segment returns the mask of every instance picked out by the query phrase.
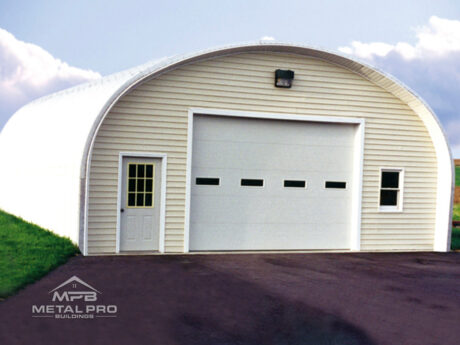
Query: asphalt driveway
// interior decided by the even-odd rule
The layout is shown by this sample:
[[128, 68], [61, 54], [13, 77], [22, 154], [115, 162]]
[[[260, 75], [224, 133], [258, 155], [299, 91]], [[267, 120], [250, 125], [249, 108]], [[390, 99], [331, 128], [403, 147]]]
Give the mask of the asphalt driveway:
[[[267, 254], [111, 257], [76, 257], [41, 280], [0, 304], [0, 344], [211, 344], [215, 345], [248, 344], [390, 344], [394, 345], [460, 344], [460, 253], [411, 253], [381, 254], [359, 253], [355, 254]], [[101, 292], [96, 303], [117, 305], [116, 317], [100, 317], [92, 319], [57, 319], [50, 317], [32, 317], [32, 305], [50, 304], [50, 290], [75, 275]]]

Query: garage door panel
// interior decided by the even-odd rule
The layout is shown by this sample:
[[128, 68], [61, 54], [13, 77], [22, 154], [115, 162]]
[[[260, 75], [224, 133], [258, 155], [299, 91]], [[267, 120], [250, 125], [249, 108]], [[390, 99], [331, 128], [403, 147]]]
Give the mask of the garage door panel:
[[[271, 176], [264, 171], [258, 170], [256, 172], [237, 169], [230, 171], [225, 171], [221, 169], [202, 169], [202, 173], [197, 172], [192, 178], [192, 196], [199, 195], [210, 195], [231, 196], [237, 194], [241, 197], [247, 197], [260, 195], [267, 197], [279, 197], [288, 196], [291, 198], [312, 198], [314, 201], [316, 198], [327, 197], [338, 199], [337, 202], [345, 198], [348, 200], [351, 196], [351, 192], [353, 189], [353, 182], [346, 177], [350, 174], [346, 172], [324, 174], [307, 172], [301, 173], [295, 175], [288, 172], [273, 172]], [[200, 185], [196, 185], [196, 177], [212, 177], [220, 179], [220, 185], [216, 186]], [[257, 179], [259, 178], [264, 180], [264, 187], [253, 187], [241, 186], [241, 178]], [[346, 189], [325, 189], [325, 181], [337, 181], [346, 183]], [[305, 181], [306, 188], [284, 187], [284, 180]]]
[[299, 145], [299, 143], [305, 143], [313, 145], [329, 145], [332, 138], [339, 146], [351, 145], [347, 137], [354, 136], [355, 130], [352, 126], [345, 124], [332, 124], [316, 123], [310, 122], [308, 128], [304, 127], [305, 122], [301, 121], [270, 120], [250, 119], [246, 118], [241, 126], [241, 118], [227, 117], [220, 117], [216, 123], [215, 117], [205, 116], [194, 116], [201, 123], [194, 122], [194, 137], [202, 141], [206, 141], [241, 142], [247, 144], [255, 143], [270, 144], [284, 144]]
[[191, 223], [191, 227], [200, 226], [200, 231], [190, 238], [190, 247], [205, 251], [228, 250], [301, 250], [306, 248], [311, 249], [346, 249], [350, 240], [349, 235], [345, 233], [337, 235], [333, 230], [335, 226], [345, 226], [345, 224], [338, 224], [334, 223], [318, 226], [318, 224], [305, 222], [300, 224], [287, 223], [285, 224], [252, 224], [233, 222], [234, 223], [214, 224], [201, 224]]
[[245, 162], [251, 161], [251, 169], [258, 169], [266, 171], [280, 168], [280, 162], [274, 157], [283, 157], [283, 162], [286, 166], [285, 169], [290, 170], [304, 169], [309, 166], [318, 169], [333, 169], [342, 166], [347, 166], [347, 162], [352, 158], [352, 151], [349, 146], [344, 146], [336, 145], [333, 141], [327, 146], [289, 145], [263, 144], [258, 143], [249, 145], [242, 143], [209, 141], [205, 142], [197, 141], [194, 146], [194, 151], [193, 166], [199, 168], [213, 167], [217, 166], [224, 169], [230, 169], [236, 166], [244, 166]]
[[[345, 249], [350, 247], [350, 228], [353, 182], [354, 139], [356, 132], [356, 125], [348, 125], [209, 116], [195, 116], [192, 159], [192, 176], [190, 230], [190, 250], [273, 250], [296, 249]], [[196, 177], [210, 177], [219, 178], [219, 185], [196, 185]], [[241, 186], [241, 179], [263, 179], [263, 187]], [[346, 189], [325, 189], [325, 181], [346, 182]], [[305, 188], [284, 187], [284, 180], [305, 181]]]
[[[198, 196], [194, 197], [196, 209], [191, 216], [191, 221], [196, 223], [201, 222], [211, 223], [216, 222], [234, 222], [236, 214], [238, 219], [243, 219], [247, 223], [259, 223], [263, 222], [272, 223], [295, 223], [300, 221], [313, 222], [321, 222], [325, 219], [330, 222], [343, 222], [342, 212], [351, 211], [351, 207], [346, 201], [342, 200], [336, 203], [334, 198], [322, 198], [312, 199], [283, 197], [267, 198], [263, 195], [246, 197], [243, 202], [241, 196], [231, 196], [224, 198], [218, 195], [212, 196]], [[332, 211], [330, 207], [332, 202], [338, 209]], [[267, 212], [267, 210], [275, 210], [272, 212]], [[232, 209], [232, 213], [227, 211]]]

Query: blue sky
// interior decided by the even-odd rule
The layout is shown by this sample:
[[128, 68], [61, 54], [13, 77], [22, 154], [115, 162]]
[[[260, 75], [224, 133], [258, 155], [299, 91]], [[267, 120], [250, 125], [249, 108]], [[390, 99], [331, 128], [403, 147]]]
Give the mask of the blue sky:
[[460, 18], [460, 1], [399, 0], [373, 1], [352, 0], [346, 1], [285, 1], [231, 0], [210, 1], [78, 0], [42, 0], [0, 0], [0, 129], [19, 107], [37, 97], [89, 80], [140, 64], [155, 58], [194, 51], [224, 44], [257, 40], [264, 36], [270, 36], [279, 41], [317, 46], [345, 53], [366, 61], [394, 75], [424, 97], [437, 113], [446, 129], [456, 156], [460, 157], [460, 123]]

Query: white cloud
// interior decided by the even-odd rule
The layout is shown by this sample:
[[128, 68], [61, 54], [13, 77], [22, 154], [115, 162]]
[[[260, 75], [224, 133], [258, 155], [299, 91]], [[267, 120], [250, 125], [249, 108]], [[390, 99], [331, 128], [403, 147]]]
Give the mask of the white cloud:
[[415, 29], [417, 40], [415, 46], [405, 42], [399, 42], [393, 45], [387, 43], [379, 42], [363, 43], [359, 41], [352, 41], [351, 46], [339, 47], [339, 51], [357, 56], [364, 59], [372, 59], [375, 57], [384, 57], [391, 53], [396, 53], [408, 60], [429, 58], [441, 58], [455, 52], [460, 52], [460, 21], [440, 18], [436, 16], [430, 17], [428, 25], [420, 27]]
[[6, 30], [0, 28], [0, 130], [13, 112], [26, 103], [38, 97], [81, 83], [101, 77], [99, 73], [70, 66], [66, 63], [54, 57], [44, 49], [34, 44], [24, 42], [19, 40]]
[[416, 39], [414, 44], [403, 42], [392, 44], [381, 42], [364, 43], [359, 41], [354, 41], [348, 46], [338, 48], [341, 52], [361, 58], [394, 75], [422, 96], [434, 110], [442, 122], [448, 136], [455, 157], [460, 158], [460, 30], [460, 21], [440, 18], [432, 15], [427, 25], [414, 29]]
[[260, 38], [260, 41], [275, 41], [275, 38], [271, 36], [264, 36]]

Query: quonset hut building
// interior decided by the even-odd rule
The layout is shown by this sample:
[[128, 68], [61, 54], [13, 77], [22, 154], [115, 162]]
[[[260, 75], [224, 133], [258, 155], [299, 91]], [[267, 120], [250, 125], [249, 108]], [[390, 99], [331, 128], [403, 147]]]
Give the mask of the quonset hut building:
[[175, 58], [159, 60], [39, 99], [21, 108], [9, 121], [0, 135], [0, 208], [72, 239], [85, 255], [146, 252], [172, 253], [222, 251], [320, 250], [369, 251], [418, 250], [448, 251], [450, 246], [450, 223], [453, 188], [453, 164], [446, 137], [433, 111], [414, 93], [393, 78], [367, 65], [328, 51], [288, 44], [263, 43], [229, 46]]

